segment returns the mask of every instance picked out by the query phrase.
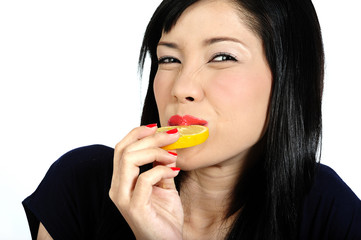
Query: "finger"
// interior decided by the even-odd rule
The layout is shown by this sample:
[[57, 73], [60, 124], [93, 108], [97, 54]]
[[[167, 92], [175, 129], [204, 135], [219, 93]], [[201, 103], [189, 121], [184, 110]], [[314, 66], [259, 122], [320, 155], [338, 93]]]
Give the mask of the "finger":
[[[166, 179], [162, 179], [157, 183], [157, 187], [158, 186], [162, 188], [169, 189], [176, 189], [176, 187], [175, 183], [174, 178], [164, 178]], [[176, 161], [175, 161], [168, 164], [164, 164], [164, 162], [156, 162], [153, 164], [153, 168], [154, 167], [158, 165], [163, 165], [172, 168], [173, 170], [176, 169]], [[168, 150], [169, 154], [176, 156], [174, 157], [177, 157], [177, 153], [173, 150], [174, 151], [169, 151]]]
[[134, 188], [139, 175], [139, 167], [146, 164], [154, 162], [164, 165], [171, 164], [175, 165], [175, 162], [177, 157], [173, 154], [171, 154], [164, 150], [159, 148], [154, 148], [150, 149], [146, 149], [133, 152], [125, 153], [122, 159], [121, 166], [119, 172], [120, 176], [123, 176], [120, 186], [123, 191], [123, 195], [130, 195]]
[[[126, 146], [139, 140], [155, 133], [157, 128], [156, 125], [150, 125], [146, 126], [143, 126], [135, 128], [124, 137], [116, 146], [114, 151], [113, 164], [113, 172], [111, 186], [109, 193], [110, 197], [115, 202], [120, 202], [124, 203], [125, 198], [126, 196], [121, 193], [121, 189], [120, 185], [123, 181], [128, 184], [134, 181], [134, 177], [127, 178], [127, 175], [123, 176], [119, 174], [121, 166], [120, 167], [121, 162], [120, 160]], [[135, 175], [139, 174], [139, 170], [134, 169], [133, 172], [129, 172], [129, 176]]]
[[135, 151], [146, 148], [158, 147], [162, 147], [168, 145], [177, 141], [180, 136], [178, 131], [174, 132], [165, 132], [153, 134], [148, 136], [141, 139], [140, 140], [128, 145], [124, 151]]
[[[141, 150], [129, 152], [125, 152], [122, 156], [121, 165], [121, 171], [126, 171], [131, 169], [128, 168], [138, 168], [146, 164], [153, 163], [154, 166], [160, 165], [173, 167], [174, 165], [175, 167], [175, 162], [177, 158], [177, 154], [169, 151], [164, 150], [160, 148], [147, 148]], [[174, 164], [172, 165], [168, 165], [170, 164]]]
[[135, 205], [140, 206], [144, 206], [149, 200], [151, 196], [153, 190], [153, 186], [154, 186], [163, 179], [172, 179], [178, 175], [179, 171], [180, 170], [172, 170], [171, 168], [164, 166], [160, 166], [160, 165], [148, 171], [141, 174], [139, 177], [134, 190], [132, 198], [132, 201]]
[[155, 133], [157, 128], [155, 125], [148, 125], [146, 126], [142, 126], [135, 128], [131, 131], [116, 145], [114, 155], [114, 159], [119, 159], [122, 153], [127, 146], [139, 140], [151, 135]]
[[174, 156], [157, 147], [169, 144], [176, 141], [179, 137], [178, 133], [169, 134], [165, 133], [159, 134], [154, 134], [156, 128], [147, 129], [145, 126], [132, 130], [116, 147], [114, 155], [114, 163], [112, 183], [111, 187], [112, 195], [116, 195], [123, 202], [128, 202], [136, 183], [139, 173], [139, 166], [156, 161], [165, 164], [169, 164], [175, 161]]
[[139, 175], [139, 166], [156, 161], [157, 162], [164, 165], [175, 163], [177, 157], [173, 154], [171, 154], [164, 150], [159, 148], [153, 148], [149, 149], [145, 149], [134, 152], [128, 152], [124, 153], [122, 157], [121, 166], [119, 169], [118, 175], [115, 175], [115, 178], [121, 179], [119, 183], [119, 194], [123, 199], [125, 201], [129, 200], [135, 187], [135, 185]]
[[[122, 155], [129, 152], [138, 151], [142, 149], [150, 148], [154, 148], [170, 144], [174, 142], [179, 138], [179, 132], [169, 134], [165, 133], [153, 134], [156, 132], [152, 129], [154, 133], [140, 139], [140, 138], [136, 136], [140, 136], [138, 128], [134, 131], [133, 131], [118, 144], [117, 144], [114, 157], [115, 160], [119, 160], [122, 159]], [[120, 162], [114, 161], [114, 169], [118, 169]], [[143, 164], [135, 164], [138, 166], [145, 165], [144, 161]], [[145, 163], [150, 163], [149, 161]]]
[[130, 144], [135, 142], [147, 136], [151, 135], [155, 133], [157, 128], [155, 125], [148, 125], [148, 128], [147, 126], [143, 126], [135, 128], [124, 137], [116, 146], [114, 151], [113, 164], [112, 186], [117, 187], [118, 187], [119, 182], [117, 177], [116, 179], [117, 174], [119, 173], [120, 167], [120, 160], [125, 148]]

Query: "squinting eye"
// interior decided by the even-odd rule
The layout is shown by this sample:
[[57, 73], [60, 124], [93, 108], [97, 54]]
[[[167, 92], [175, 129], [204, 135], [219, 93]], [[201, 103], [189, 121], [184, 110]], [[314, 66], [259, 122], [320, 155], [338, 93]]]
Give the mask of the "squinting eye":
[[168, 64], [175, 63], [179, 63], [181, 62], [177, 59], [172, 57], [162, 57], [158, 59], [158, 64]]
[[225, 53], [219, 53], [214, 56], [210, 62], [217, 62], [232, 61], [237, 62], [237, 59], [233, 56], [229, 54]]

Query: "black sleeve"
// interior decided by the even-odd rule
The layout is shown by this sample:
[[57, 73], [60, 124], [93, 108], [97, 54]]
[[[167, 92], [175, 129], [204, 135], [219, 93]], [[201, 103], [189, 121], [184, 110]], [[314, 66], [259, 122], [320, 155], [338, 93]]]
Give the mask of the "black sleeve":
[[32, 238], [36, 240], [39, 224], [40, 220], [54, 240], [68, 239], [132, 239], [133, 234], [118, 210], [110, 199], [108, 194], [111, 182], [113, 166], [113, 149], [102, 145], [94, 145], [76, 149], [69, 152], [64, 155], [58, 160], [52, 164], [46, 175], [34, 193], [24, 200], [23, 204], [28, 220]]
[[361, 239], [361, 201], [334, 171], [330, 168], [324, 165], [320, 165], [315, 181], [314, 185], [304, 203], [303, 214], [301, 223], [300, 238], [310, 240], [315, 239], [320, 240], [325, 239], [329, 240], [352, 239]]

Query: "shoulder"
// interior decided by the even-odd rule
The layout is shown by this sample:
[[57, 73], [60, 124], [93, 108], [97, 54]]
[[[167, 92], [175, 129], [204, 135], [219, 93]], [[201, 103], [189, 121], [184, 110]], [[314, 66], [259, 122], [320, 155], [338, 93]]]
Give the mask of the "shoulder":
[[342, 197], [347, 196], [350, 198], [346, 198], [344, 199], [349, 199], [358, 200], [356, 196], [352, 191], [342, 179], [333, 169], [328, 166], [321, 164], [319, 164], [319, 165], [316, 172], [314, 186], [313, 184], [313, 189], [316, 193], [330, 195], [328, 196], [338, 197]]
[[[87, 188], [92, 190], [92, 192], [96, 190], [95, 186], [106, 186], [110, 185], [113, 168], [113, 154], [114, 150], [112, 148], [102, 145], [92, 145], [74, 149], [64, 154], [50, 166], [45, 176], [39, 185], [35, 193], [40, 194], [51, 194], [55, 191], [60, 194], [61, 193], [67, 194], [73, 192], [80, 193]], [[83, 192], [86, 193], [90, 193], [90, 192]]]
[[303, 208], [301, 233], [308, 236], [302, 239], [348, 239], [347, 236], [356, 236], [361, 238], [361, 201], [334, 170], [327, 166], [319, 163], [316, 173], [313, 185], [309, 193], [306, 195]]
[[321, 197], [324, 199], [332, 200], [335, 204], [339, 204], [343, 206], [347, 205], [348, 206], [356, 206], [360, 207], [361, 203], [360, 200], [350, 188], [335, 171], [331, 168], [320, 163], [316, 172], [315, 179], [313, 186], [309, 195], [309, 197], [314, 197], [316, 198]]
[[63, 155], [51, 165], [43, 179], [36, 190], [32, 195], [33, 197], [52, 199], [54, 202], [60, 199], [64, 199], [68, 196], [78, 199], [95, 199], [96, 197], [100, 197], [106, 193], [110, 186], [113, 169], [113, 149], [102, 145], [92, 145], [74, 149], [68, 152]]
[[[50, 234], [56, 239], [89, 239], [102, 234], [115, 235], [120, 234], [125, 231], [129, 232], [128, 226], [117, 209], [109, 198], [108, 192], [110, 187], [113, 168], [113, 155], [114, 149], [101, 145], [92, 145], [75, 149], [66, 153], [53, 163], [43, 179], [34, 193], [25, 199], [23, 203], [26, 212], [33, 237], [37, 235], [39, 221], [42, 222]], [[99, 239], [111, 239], [108, 237], [99, 237]], [[90, 236], [83, 238], [80, 236]]]
[[113, 158], [114, 149], [103, 145], [89, 145], [91, 146], [86, 146], [74, 149], [66, 153], [62, 156], [54, 163], [56, 166], [67, 167], [75, 167], [79, 165], [83, 166], [85, 164], [95, 164], [100, 161], [102, 161], [100, 162], [112, 160]]
[[60, 175], [64, 174], [67, 175], [74, 176], [74, 170], [78, 174], [90, 172], [95, 171], [99, 172], [99, 171], [108, 169], [112, 169], [113, 163], [113, 159], [114, 149], [103, 145], [91, 145], [74, 149], [68, 152], [61, 156], [58, 160], [53, 163], [48, 172], [47, 175], [50, 174]]

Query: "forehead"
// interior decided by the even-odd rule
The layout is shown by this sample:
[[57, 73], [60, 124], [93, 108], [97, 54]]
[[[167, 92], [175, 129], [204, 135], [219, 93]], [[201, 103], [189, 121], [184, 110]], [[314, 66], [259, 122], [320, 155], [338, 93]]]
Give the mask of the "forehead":
[[235, 8], [233, 4], [231, 4], [227, 1], [201, 1], [197, 2], [189, 7], [183, 12], [178, 20], [171, 30], [171, 31], [175, 28], [187, 27], [190, 31], [192, 30], [201, 30], [211, 24], [206, 24], [210, 22], [213, 27], [222, 27], [234, 25], [234, 21], [239, 21], [238, 13]]
[[223, 37], [236, 38], [243, 42], [248, 42], [252, 43], [257, 37], [249, 28], [244, 19], [246, 18], [235, 3], [227, 0], [204, 0], [195, 3], [186, 9], [181, 15], [174, 26], [167, 32], [163, 32], [161, 39], [161, 41], [178, 41], [176, 42], [187, 44], [198, 40], [201, 41], [206, 38]]

